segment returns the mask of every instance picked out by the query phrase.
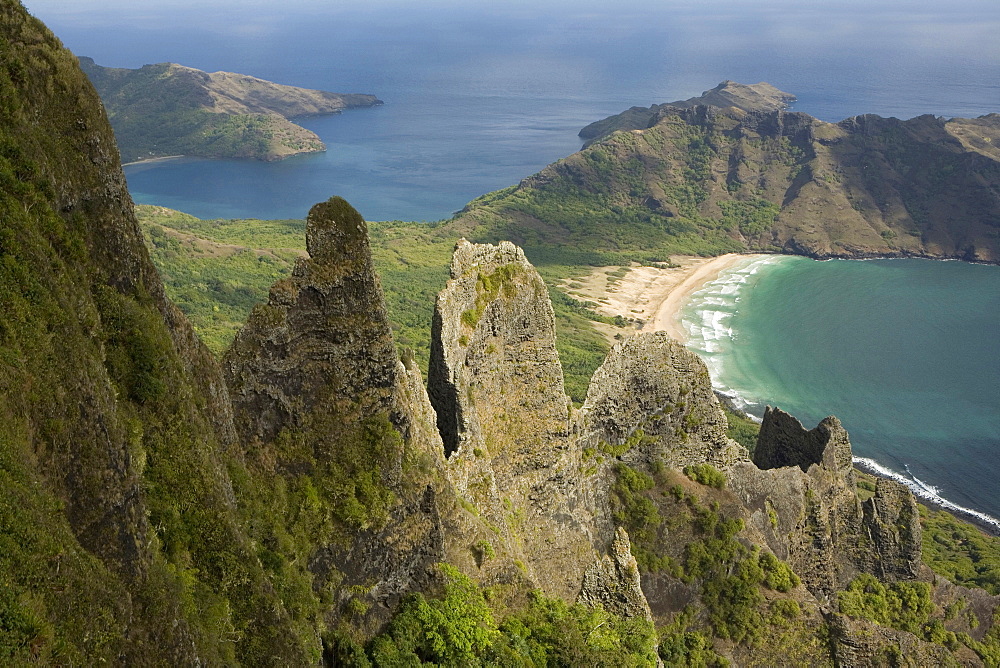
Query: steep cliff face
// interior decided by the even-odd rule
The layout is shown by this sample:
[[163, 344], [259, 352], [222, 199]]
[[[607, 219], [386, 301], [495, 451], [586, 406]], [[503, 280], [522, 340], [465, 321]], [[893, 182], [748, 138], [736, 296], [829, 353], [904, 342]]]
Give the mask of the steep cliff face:
[[619, 460], [634, 466], [649, 466], [656, 462], [672, 468], [707, 462], [722, 466], [747, 458], [746, 450], [726, 437], [726, 421], [711, 386], [707, 370], [699, 358], [662, 331], [646, 335], [630, 337], [615, 345], [594, 375], [582, 411], [582, 439], [586, 446], [602, 451], [620, 451]]
[[240, 436], [249, 452], [272, 452], [271, 471], [294, 481], [308, 475], [334, 497], [336, 521], [329, 534], [314, 536], [318, 550], [309, 557], [318, 587], [332, 587], [347, 604], [349, 587], [359, 586], [368, 588], [358, 600], [375, 602], [370, 622], [379, 625], [403, 593], [426, 586], [430, 566], [444, 559], [444, 541], [438, 504], [443, 449], [417, 369], [404, 367], [397, 356], [379, 282], [373, 268], [365, 221], [345, 200], [336, 197], [313, 207], [306, 220], [308, 259], [299, 260], [291, 278], [273, 286], [268, 304], [257, 307], [225, 356], [224, 365]]
[[502, 529], [505, 548], [524, 562], [528, 575], [547, 590], [571, 601], [578, 593], [584, 571], [611, 539], [594, 534], [592, 489], [582, 474], [581, 449], [570, 436], [570, 402], [563, 388], [563, 374], [555, 347], [554, 317], [546, 288], [519, 248], [512, 244], [474, 245], [463, 240], [456, 245], [449, 282], [436, 301], [428, 386], [449, 460], [448, 474], [458, 493], [483, 512], [488, 520]]
[[756, 467], [741, 467], [733, 472], [731, 486], [736, 493], [745, 497], [748, 507], [757, 509], [751, 522], [776, 553], [789, 561], [811, 591], [826, 595], [843, 588], [859, 573], [870, 573], [888, 582], [917, 578], [920, 564], [920, 526], [916, 519], [916, 502], [908, 489], [891, 481], [879, 481], [874, 497], [862, 504], [857, 497], [850, 442], [847, 433], [835, 417], [825, 418], [815, 429], [807, 430], [793, 417], [778, 409], [767, 407], [753, 459]]
[[[497, 606], [523, 604], [532, 589], [662, 625], [665, 657], [716, 657], [711, 645], [738, 663], [873, 663], [909, 652], [923, 663], [951, 658], [912, 634], [848, 618], [836, 611], [845, 584], [859, 573], [903, 583], [941, 608], [967, 602], [970, 612], [954, 619], [934, 608], [908, 627], [933, 639], [936, 627], [971, 635], [962, 660], [989, 655], [996, 598], [943, 583], [932, 588], [919, 560], [920, 531], [912, 495], [899, 485], [879, 482], [870, 501], [857, 502], [847, 433], [832, 417], [810, 432], [780, 410], [768, 411], [754, 465], [726, 433], [703, 363], [661, 334], [637, 336], [618, 345], [595, 377], [583, 410], [574, 413], [565, 397], [546, 288], [518, 247], [458, 244], [450, 281], [437, 304], [430, 401], [415, 367], [397, 359], [361, 216], [339, 197], [314, 207], [307, 224], [308, 258], [257, 308], [225, 360], [225, 378], [186, 322], [167, 300], [142, 246], [105, 119], [72, 57], [15, 2], [0, 4], [0, 379], [0, 662], [248, 665], [333, 662], [339, 637], [367, 638], [384, 626], [406, 594], [440, 589], [438, 561], [454, 564], [481, 583]], [[561, 626], [583, 645], [608, 630], [599, 612], [595, 627]], [[484, 593], [466, 578], [465, 593], [486, 607]], [[441, 608], [418, 608], [443, 625]], [[435, 642], [472, 643], [436, 635]]]
[[[292, 637], [287, 613], [266, 583], [238, 521], [235, 496], [226, 465], [235, 441], [227, 392], [218, 367], [181, 314], [166, 300], [136, 224], [111, 130], [96, 95], [71, 54], [16, 2], [0, 2], [0, 205], [4, 222], [0, 236], [0, 421], [4, 425], [0, 449], [0, 541], [1, 619], [14, 620], [3, 635], [2, 661], [138, 662], [156, 654], [176, 663], [226, 661], [228, 657], [267, 654], [295, 662], [305, 657], [304, 645]], [[238, 652], [210, 628], [214, 622], [256, 639]]]

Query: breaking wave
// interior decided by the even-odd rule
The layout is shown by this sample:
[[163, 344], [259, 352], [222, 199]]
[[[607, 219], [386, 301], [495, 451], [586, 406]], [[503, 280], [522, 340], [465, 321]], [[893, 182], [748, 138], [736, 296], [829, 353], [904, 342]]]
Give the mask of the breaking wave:
[[873, 474], [897, 481], [909, 488], [915, 495], [951, 512], [972, 517], [984, 524], [990, 525], [995, 530], [1000, 532], [1000, 520], [986, 513], [959, 505], [941, 496], [940, 489], [921, 480], [912, 474], [908, 466], [904, 466], [905, 474], [893, 470], [872, 459], [863, 457], [853, 457], [854, 464]]

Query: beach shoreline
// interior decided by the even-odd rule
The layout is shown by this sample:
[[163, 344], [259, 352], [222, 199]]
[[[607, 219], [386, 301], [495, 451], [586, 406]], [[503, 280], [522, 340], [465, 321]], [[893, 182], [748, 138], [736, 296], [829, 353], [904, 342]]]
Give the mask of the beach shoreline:
[[681, 320], [683, 308], [694, 294], [716, 279], [725, 271], [744, 261], [764, 256], [760, 254], [741, 254], [731, 253], [707, 259], [703, 262], [692, 265], [679, 282], [667, 291], [661, 294], [655, 302], [652, 317], [646, 322], [640, 331], [665, 331], [673, 338], [683, 343], [687, 341], [687, 333], [684, 329]]
[[[600, 314], [610, 317], [620, 316], [637, 324], [639, 331], [665, 331], [674, 339], [684, 343], [687, 337], [680, 320], [681, 311], [693, 294], [718, 277], [724, 270], [763, 254], [730, 254], [708, 258], [697, 256], [673, 256], [669, 267], [631, 265], [627, 267], [595, 267], [589, 275], [564, 279], [558, 286], [570, 296], [583, 301]], [[611, 340], [620, 329], [596, 323], [595, 327]]]

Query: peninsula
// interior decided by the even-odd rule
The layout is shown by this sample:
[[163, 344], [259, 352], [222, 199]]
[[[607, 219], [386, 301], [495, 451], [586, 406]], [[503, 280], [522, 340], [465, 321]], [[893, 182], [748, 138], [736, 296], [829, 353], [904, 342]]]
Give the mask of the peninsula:
[[120, 149], [123, 163], [179, 155], [219, 158], [243, 158], [272, 161], [298, 154], [323, 151], [327, 148], [315, 133], [292, 122], [291, 118], [338, 113], [345, 109], [369, 107], [383, 104], [374, 94], [342, 94], [283, 85], [246, 75], [227, 72], [210, 73], [172, 63], [151, 64], [135, 69], [101, 67], [91, 58], [79, 57], [80, 65], [96, 89], [106, 109]]

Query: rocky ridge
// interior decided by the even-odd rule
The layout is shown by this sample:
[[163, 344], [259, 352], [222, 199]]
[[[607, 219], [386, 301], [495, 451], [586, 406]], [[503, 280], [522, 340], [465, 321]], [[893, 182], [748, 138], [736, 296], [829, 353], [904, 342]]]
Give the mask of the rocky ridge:
[[603, 264], [663, 260], [671, 253], [717, 254], [746, 251], [782, 252], [819, 258], [914, 257], [949, 258], [992, 263], [1000, 261], [1000, 195], [1000, 165], [993, 141], [1000, 125], [1000, 115], [992, 114], [975, 119], [947, 119], [926, 115], [907, 120], [865, 115], [830, 124], [797, 112], [699, 105], [688, 109], [668, 105], [656, 110], [643, 127], [614, 132], [506, 190], [475, 200], [448, 224], [461, 233], [480, 242], [507, 239], [525, 245], [528, 254], [555, 252], [600, 255]]
[[[751, 620], [774, 607], [799, 612], [790, 637], [820, 661], [862, 664], [907, 652], [923, 664], [949, 658], [915, 635], [843, 617], [836, 598], [854, 573], [932, 585], [918, 558], [919, 529], [908, 490], [881, 482], [872, 500], [860, 504], [851, 481], [849, 439], [834, 418], [810, 432], [780, 411], [769, 411], [760, 445], [762, 470], [728, 437], [703, 363], [660, 334], [620, 342], [597, 375], [581, 411], [567, 403], [554, 342], [551, 305], [538, 275], [515, 245], [458, 244], [451, 281], [438, 301], [430, 399], [416, 370], [396, 355], [362, 217], [339, 197], [313, 207], [307, 226], [308, 258], [258, 307], [220, 368], [164, 294], [139, 236], [106, 117], [71, 55], [17, 3], [0, 2], [0, 203], [6, 220], [0, 238], [0, 434], [0, 606], [2, 659], [15, 663], [313, 664], [334, 661], [346, 635], [366, 639], [382, 630], [401, 603], [441, 589], [439, 562], [450, 563], [499, 601], [518, 605], [536, 588], [567, 603], [579, 600], [668, 627], [687, 619], [672, 637], [710, 644], [735, 663], [788, 661], [787, 645], [740, 641], [713, 597], [743, 574], [767, 571], [785, 579], [766, 591], [751, 577]], [[996, 598], [941, 582], [932, 588], [937, 605], [968, 599], [969, 613], [942, 622], [981, 641], [992, 630]], [[818, 644], [819, 627], [833, 632], [834, 651]], [[793, 579], [778, 560], [787, 561], [802, 580]]]
[[747, 85], [727, 80], [712, 89], [703, 92], [701, 96], [660, 104], [654, 104], [647, 108], [633, 107], [626, 111], [589, 124], [578, 133], [585, 142], [584, 147], [617, 131], [643, 130], [653, 126], [671, 108], [683, 109], [699, 106], [712, 106], [720, 108], [733, 108], [744, 111], [778, 111], [786, 109], [788, 105], [796, 100], [795, 95], [784, 92], [765, 82]]

